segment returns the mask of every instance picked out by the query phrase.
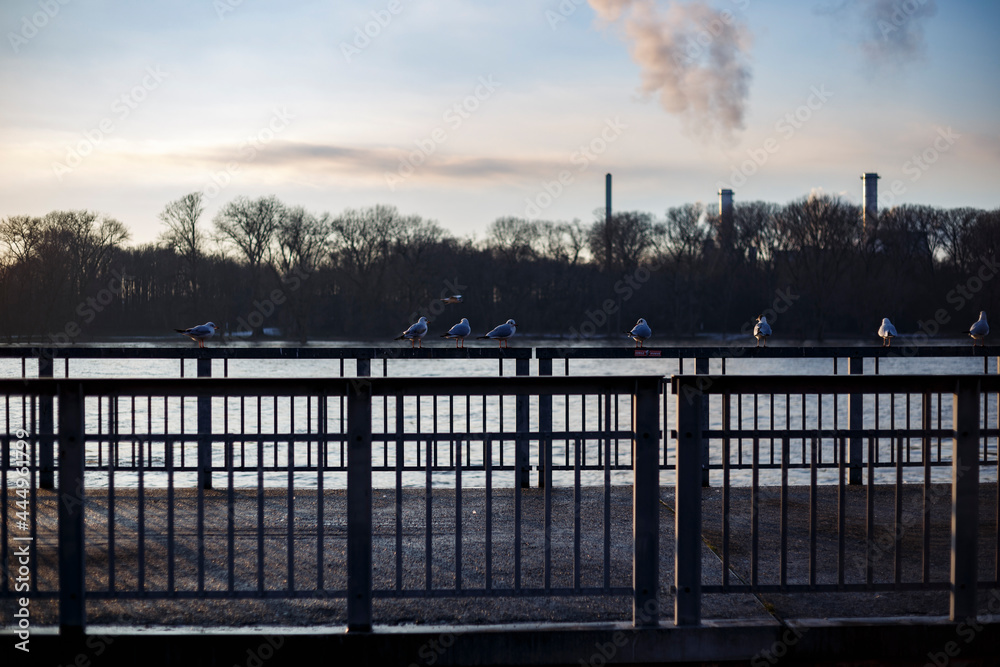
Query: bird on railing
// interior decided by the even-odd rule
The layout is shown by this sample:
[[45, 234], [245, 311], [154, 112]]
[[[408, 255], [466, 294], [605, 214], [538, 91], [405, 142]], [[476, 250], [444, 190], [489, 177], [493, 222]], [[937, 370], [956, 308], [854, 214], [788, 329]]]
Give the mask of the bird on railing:
[[629, 337], [633, 339], [636, 343], [635, 347], [643, 347], [643, 342], [651, 336], [651, 330], [644, 318], [639, 318], [635, 326], [630, 331], [624, 332]]
[[464, 348], [464, 338], [471, 333], [471, 327], [468, 319], [463, 317], [460, 322], [456, 324], [446, 333], [441, 335], [441, 337], [452, 338], [456, 340], [456, 348], [460, 347]]
[[218, 328], [212, 321], [207, 323], [185, 329], [175, 329], [175, 331], [189, 337], [192, 341], [197, 342], [199, 348], [204, 348], [204, 344], [205, 340], [212, 337]]
[[394, 340], [406, 339], [410, 341], [412, 349], [416, 339], [418, 346], [422, 348], [422, 337], [426, 334], [428, 329], [427, 324], [427, 318], [422, 316], [406, 330], [399, 335]]
[[887, 346], [891, 347], [891, 339], [897, 335], [897, 331], [888, 318], [883, 318], [882, 323], [878, 331], [878, 335], [883, 339], [883, 347]]
[[985, 337], [989, 332], [989, 326], [987, 322], [987, 317], [985, 311], [980, 311], [979, 318], [970, 328], [967, 333], [973, 338], [973, 347], [975, 347], [979, 341], [985, 347]]
[[500, 348], [509, 347], [508, 343], [508, 339], [515, 334], [517, 325], [513, 319], [508, 319], [506, 323], [499, 325], [483, 336], [476, 337], [479, 339], [494, 339], [499, 341]]
[[753, 334], [756, 339], [757, 343], [754, 347], [759, 347], [762, 340], [766, 348], [766, 339], [771, 335], [772, 330], [765, 317], [762, 313], [757, 319]]

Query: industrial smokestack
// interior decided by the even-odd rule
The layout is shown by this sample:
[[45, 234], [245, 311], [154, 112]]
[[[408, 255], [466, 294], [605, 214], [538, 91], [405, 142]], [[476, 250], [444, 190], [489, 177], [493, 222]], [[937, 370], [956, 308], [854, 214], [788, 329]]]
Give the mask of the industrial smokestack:
[[720, 248], [728, 249], [732, 247], [732, 242], [734, 226], [733, 197], [733, 190], [729, 189], [722, 189], [718, 191], [719, 197], [719, 220], [718, 237]]
[[863, 234], [866, 239], [877, 227], [878, 206], [877, 202], [878, 196], [877, 182], [879, 178], [878, 174], [873, 172], [867, 172], [862, 174], [861, 179], [863, 183], [862, 203], [863, 211]]

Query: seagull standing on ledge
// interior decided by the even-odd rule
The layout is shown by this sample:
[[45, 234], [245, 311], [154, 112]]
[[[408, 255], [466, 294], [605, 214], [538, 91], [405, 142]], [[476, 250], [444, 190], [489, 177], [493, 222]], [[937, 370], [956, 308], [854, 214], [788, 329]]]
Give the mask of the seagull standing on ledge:
[[418, 347], [422, 347], [422, 338], [427, 332], [427, 318], [422, 316], [400, 335], [393, 340], [409, 339], [411, 345], [412, 349], [414, 340], [418, 341]]
[[204, 341], [213, 336], [218, 327], [212, 322], [207, 323], [186, 329], [175, 329], [175, 331], [187, 336], [193, 341], [197, 342], [199, 348], [204, 348]]
[[973, 346], [977, 346], [977, 341], [985, 346], [984, 338], [989, 332], [989, 326], [987, 322], [987, 317], [985, 311], [981, 311], [979, 315], [979, 319], [971, 326], [967, 333], [973, 338]]
[[888, 318], [883, 318], [882, 323], [878, 331], [878, 335], [883, 339], [883, 347], [887, 346], [891, 347], [891, 339], [897, 335], [897, 331]]
[[443, 337], [456, 339], [456, 348], [460, 347], [464, 348], [464, 338], [471, 333], [471, 327], [468, 319], [463, 317], [460, 322], [456, 324], [446, 333], [441, 335]]
[[651, 330], [645, 319], [639, 318], [636, 324], [630, 331], [626, 332], [627, 336], [633, 339], [636, 343], [635, 347], [643, 347], [643, 342], [651, 336]]
[[485, 338], [498, 340], [501, 348], [510, 347], [507, 343], [509, 338], [515, 334], [517, 325], [513, 319], [509, 319], [506, 323], [499, 325], [485, 335], [476, 338], [481, 339]]
[[772, 331], [764, 315], [760, 315], [757, 319], [753, 334], [757, 341], [755, 347], [759, 347], [762, 340], [764, 343], [764, 347], [766, 347], [766, 339], [771, 335]]

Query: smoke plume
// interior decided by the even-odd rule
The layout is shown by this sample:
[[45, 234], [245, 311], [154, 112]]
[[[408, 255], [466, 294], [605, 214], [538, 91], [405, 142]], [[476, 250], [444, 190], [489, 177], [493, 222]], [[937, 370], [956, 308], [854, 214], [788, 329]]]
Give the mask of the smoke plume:
[[647, 95], [658, 94], [660, 103], [667, 112], [680, 116], [691, 133], [703, 138], [718, 137], [729, 140], [734, 132], [743, 129], [750, 76], [747, 54], [750, 42], [749, 34], [731, 12], [712, 9], [701, 0], [688, 3], [671, 2], [662, 10], [654, 0], [588, 0], [603, 22], [622, 25], [629, 44], [632, 58], [641, 68], [641, 91]]
[[867, 55], [883, 64], [901, 66], [923, 55], [924, 35], [923, 21], [937, 12], [934, 0], [870, 0], [863, 4], [864, 19], [869, 28], [861, 46]]

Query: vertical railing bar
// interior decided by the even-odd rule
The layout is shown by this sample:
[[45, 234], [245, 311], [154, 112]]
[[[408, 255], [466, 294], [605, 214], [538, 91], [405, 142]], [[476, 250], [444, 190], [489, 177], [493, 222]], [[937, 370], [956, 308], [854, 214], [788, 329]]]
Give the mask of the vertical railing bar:
[[396, 436], [395, 469], [396, 486], [395, 491], [395, 510], [396, 576], [395, 587], [397, 591], [401, 591], [403, 583], [402, 543], [403, 533], [403, 477], [405, 445], [404, 438], [404, 420], [403, 397], [397, 395], [395, 404]]
[[581, 541], [582, 501], [581, 478], [581, 454], [580, 440], [577, 439], [574, 449], [574, 501], [573, 548], [573, 590], [579, 592], [581, 585]]
[[[116, 458], [114, 454], [115, 439], [109, 432], [108, 479], [107, 524], [108, 528], [108, 590], [112, 593], [116, 591], [115, 545], [115, 518], [116, 514], [114, 473]], [[117, 398], [109, 395], [109, 428], [111, 424], [111, 404], [113, 400], [117, 405]], [[98, 442], [98, 451], [102, 448]], [[134, 397], [132, 397], [133, 404], [134, 408]]]
[[[295, 590], [295, 553], [294, 541], [295, 527], [294, 502], [294, 474], [295, 466], [294, 462], [295, 404], [295, 396], [288, 396], [289, 406], [289, 436], [286, 455], [288, 468], [287, 475], [287, 531], [286, 554], [287, 576], [288, 584], [287, 589], [289, 593], [294, 594]], [[277, 415], [275, 421], [277, 430]]]
[[[870, 436], [868, 442], [866, 500], [865, 549], [865, 582], [868, 587], [872, 587], [874, 572], [873, 553], [870, 547], [873, 543], [874, 535], [874, 526], [875, 476], [874, 465], [877, 447], [877, 440], [876, 436]], [[878, 427], [878, 411], [876, 407], [876, 431]], [[878, 394], [875, 394], [876, 406], [878, 402]]]
[[817, 482], [818, 464], [818, 451], [822, 451], [822, 440], [818, 435], [810, 440], [811, 445], [810, 458], [810, 502], [809, 509], [810, 515], [809, 522], [810, 530], [809, 579], [809, 585], [815, 588], [817, 577], [817, 546], [818, 526], [817, 522], [818, 498], [818, 486]]
[[903, 549], [901, 543], [904, 526], [902, 518], [903, 490], [903, 437], [896, 437], [896, 447], [894, 521], [894, 586], [897, 590], [901, 582]]
[[[426, 442], [425, 463], [425, 589], [429, 592], [432, 588], [433, 516], [433, 480], [432, 476], [433, 468], [433, 440], [429, 437]], [[417, 397], [418, 406], [421, 398]], [[435, 402], [437, 397], [431, 397]]]
[[[838, 544], [838, 590], [843, 590], [845, 582], [846, 552], [845, 526], [846, 522], [846, 501], [845, 476], [850, 473], [847, 468], [847, 452], [848, 442], [853, 443], [853, 439], [840, 436], [836, 445], [839, 451], [838, 462]], [[854, 401], [854, 394], [849, 397], [849, 401]], [[847, 430], [850, 434], [850, 424]]]
[[[730, 524], [729, 517], [730, 509], [731, 441], [729, 434], [732, 426], [731, 421], [731, 394], [725, 393], [722, 398], [723, 402], [723, 416], [722, 420], [724, 435], [722, 442], [722, 515], [721, 520], [722, 528], [722, 586], [726, 590], [730, 583], [729, 569], [730, 563], [729, 543], [730, 539]], [[736, 401], [739, 405], [739, 395]]]
[[930, 554], [931, 502], [931, 439], [926, 434], [932, 426], [931, 397], [930, 392], [924, 392], [922, 398], [922, 427], [925, 434], [922, 439], [923, 488], [922, 493], [923, 510], [922, 515], [922, 544], [921, 548], [922, 560], [922, 583], [930, 583]]
[[328, 447], [329, 443], [328, 434], [328, 426], [326, 418], [328, 399], [327, 393], [321, 393], [317, 398], [317, 426], [316, 430], [317, 440], [317, 540], [316, 544], [317, 554], [316, 562], [317, 574], [317, 590], [321, 592], [325, 591], [325, 506], [325, 474], [327, 467]]
[[[690, 387], [675, 385], [677, 435], [675, 461], [675, 596], [674, 625], [699, 625], [701, 621], [701, 563], [702, 557], [701, 520], [702, 491], [700, 484], [701, 456], [703, 435], [702, 402], [707, 399], [697, 385]], [[635, 477], [637, 481], [643, 466], [638, 456], [634, 461]], [[634, 513], [638, 515], [639, 503], [636, 499]]]
[[224, 446], [227, 484], [226, 498], [227, 508], [226, 528], [227, 532], [227, 590], [231, 595], [235, 589], [235, 516], [236, 512], [235, 503], [235, 441], [229, 437], [229, 397], [227, 393], [223, 399], [223, 433], [227, 436], [224, 442]]
[[85, 506], [86, 496], [84, 483], [85, 451], [85, 422], [84, 397], [80, 383], [67, 382], [58, 389], [59, 433], [59, 460], [57, 512], [58, 516], [59, 612], [60, 636], [82, 638], [86, 624], [86, 578]]
[[[603, 550], [603, 561], [604, 565], [603, 580], [603, 586], [605, 590], [610, 589], [611, 543], [611, 468], [610, 457], [605, 456], [604, 463], [604, 483]], [[618, 425], [616, 420], [615, 430], [618, 430]], [[617, 451], [616, 453], [616, 465], [617, 463]]]
[[372, 381], [351, 383], [348, 393], [348, 414], [347, 433], [348, 437], [347, 524], [347, 609], [348, 632], [370, 632], [372, 624], [372, 526]]
[[[485, 542], [484, 546], [485, 556], [485, 590], [492, 591], [492, 438], [487, 434], [484, 439], [485, 494]], [[486, 398], [484, 395], [484, 408], [483, 412], [485, 421], [485, 402]]]
[[980, 381], [976, 379], [958, 379], [952, 398], [953, 450], [951, 471], [952, 489], [950, 600], [949, 621], [954, 622], [975, 617], [977, 613], [977, 559], [979, 512], [979, 449], [980, 431], [979, 405], [981, 398]]

